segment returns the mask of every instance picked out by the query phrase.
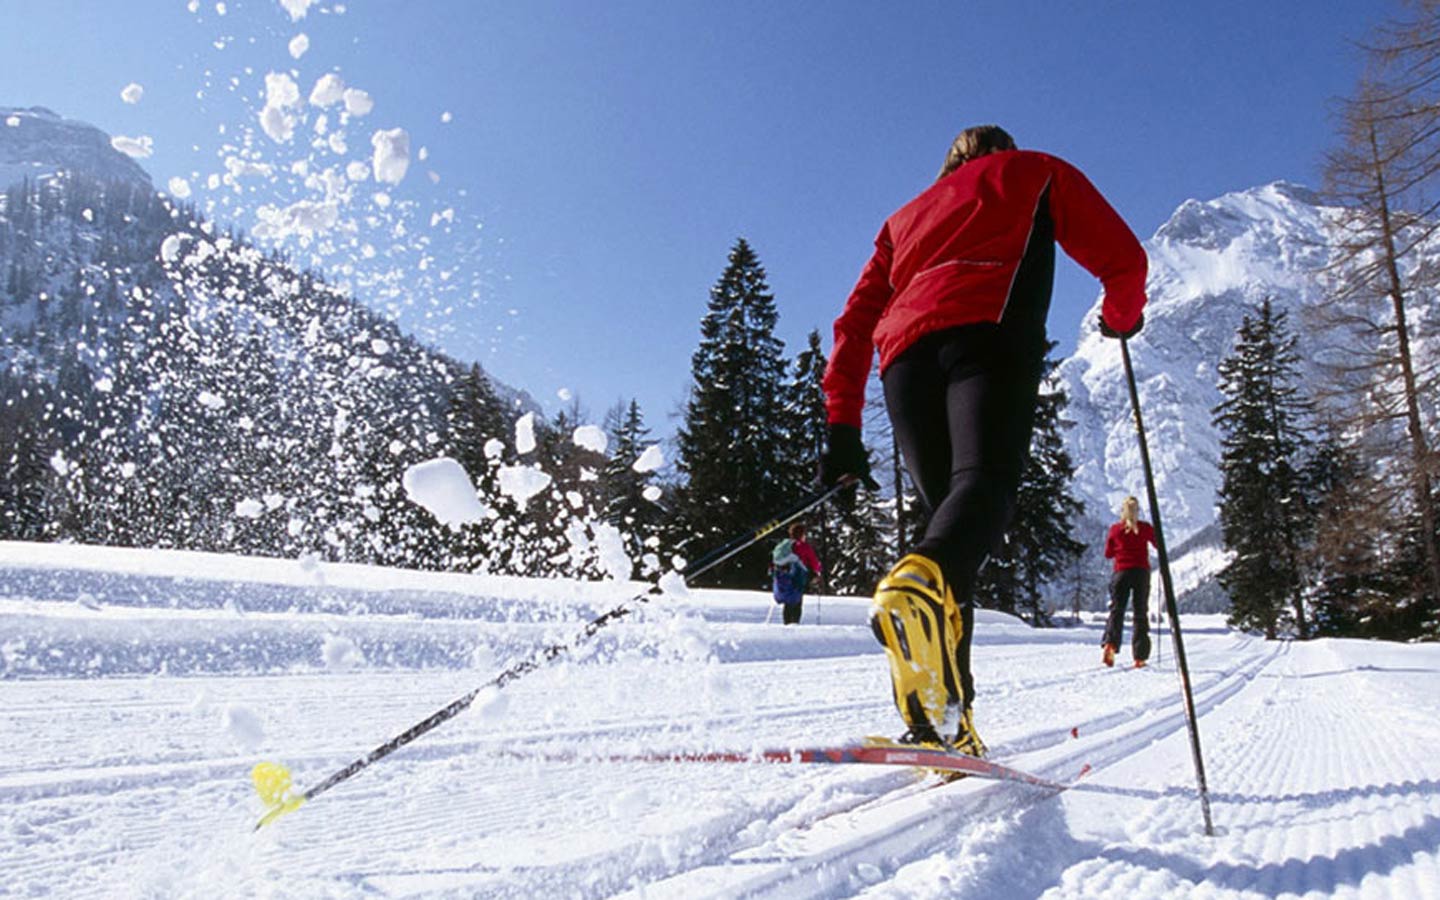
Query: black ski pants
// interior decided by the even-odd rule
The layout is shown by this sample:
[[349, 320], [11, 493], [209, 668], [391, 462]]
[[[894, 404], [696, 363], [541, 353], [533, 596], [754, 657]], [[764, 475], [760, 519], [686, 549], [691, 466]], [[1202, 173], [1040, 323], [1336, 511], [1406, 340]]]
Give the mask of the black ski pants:
[[786, 603], [782, 604], [782, 617], [784, 625], [798, 624], [801, 620], [803, 602], [803, 598], [792, 603]]
[[1117, 648], [1121, 647], [1127, 603], [1133, 610], [1132, 656], [1135, 661], [1147, 661], [1151, 650], [1148, 616], [1148, 603], [1150, 588], [1150, 571], [1147, 567], [1124, 569], [1114, 572], [1110, 584], [1110, 608], [1103, 642]]
[[921, 338], [891, 363], [882, 377], [889, 416], [904, 462], [929, 516], [923, 538], [913, 550], [936, 561], [952, 587], [965, 623], [957, 661], [967, 708], [973, 702], [974, 690], [970, 664], [975, 580], [980, 567], [997, 546], [1013, 514], [1022, 468], [1028, 455], [1044, 352], [1043, 330], [1017, 337], [1015, 331], [989, 322], [947, 329]]

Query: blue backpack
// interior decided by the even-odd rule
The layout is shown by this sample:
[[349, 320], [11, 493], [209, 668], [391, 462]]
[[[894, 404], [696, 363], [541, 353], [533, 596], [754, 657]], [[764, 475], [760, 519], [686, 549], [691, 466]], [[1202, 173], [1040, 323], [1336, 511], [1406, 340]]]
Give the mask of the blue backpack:
[[793, 551], [793, 541], [787, 538], [778, 544], [772, 554], [772, 589], [775, 602], [783, 604], [800, 603], [809, 579], [809, 571]]

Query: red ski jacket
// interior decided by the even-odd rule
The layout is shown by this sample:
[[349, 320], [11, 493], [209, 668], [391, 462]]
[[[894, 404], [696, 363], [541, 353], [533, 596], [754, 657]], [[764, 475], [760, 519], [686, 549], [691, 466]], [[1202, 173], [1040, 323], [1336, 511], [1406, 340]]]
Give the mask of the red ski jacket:
[[1139, 521], [1137, 533], [1127, 532], [1121, 522], [1114, 523], [1108, 532], [1105, 548], [1105, 557], [1114, 560], [1114, 572], [1129, 569], [1150, 568], [1147, 546], [1155, 543], [1153, 527], [1147, 522]]
[[829, 422], [860, 426], [866, 384], [875, 350], [879, 350], [881, 371], [918, 338], [939, 330], [972, 323], [1023, 320], [1043, 327], [1052, 288], [1054, 242], [1104, 283], [1103, 317], [1112, 328], [1123, 333], [1135, 325], [1145, 303], [1146, 254], [1131, 230], [1081, 172], [1061, 159], [1036, 151], [1013, 150], [993, 153], [965, 163], [895, 212], [885, 223], [875, 241], [875, 250], [834, 326], [834, 344], [823, 383]]

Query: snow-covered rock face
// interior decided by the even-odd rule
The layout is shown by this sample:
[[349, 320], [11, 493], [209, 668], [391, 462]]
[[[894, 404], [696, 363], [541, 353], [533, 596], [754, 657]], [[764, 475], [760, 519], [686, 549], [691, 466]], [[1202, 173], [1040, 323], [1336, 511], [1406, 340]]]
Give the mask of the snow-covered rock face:
[[[1216, 365], [1230, 353], [1240, 324], [1267, 296], [1277, 309], [1289, 311], [1291, 332], [1299, 335], [1301, 357], [1307, 357], [1304, 308], [1323, 301], [1320, 270], [1330, 259], [1326, 223], [1337, 211], [1325, 208], [1317, 195], [1302, 187], [1282, 182], [1226, 195], [1208, 202], [1186, 201], [1145, 245], [1150, 261], [1145, 329], [1130, 346], [1168, 542], [1172, 548], [1215, 521], [1220, 445], [1211, 410], [1221, 401]], [[1101, 307], [1098, 299], [1084, 320], [1076, 354], [1061, 365], [1059, 372], [1071, 399], [1066, 418], [1074, 422], [1065, 439], [1077, 467], [1076, 487], [1093, 525], [1114, 520], [1120, 499], [1131, 494], [1144, 499], [1145, 488], [1119, 344], [1101, 337], [1094, 326]]]
[[62, 171], [84, 173], [99, 180], [128, 182], [147, 188], [151, 186], [151, 178], [138, 163], [113, 147], [111, 137], [94, 126], [63, 118], [43, 107], [20, 108], [0, 107], [0, 189], [28, 177], [33, 180], [54, 175]]

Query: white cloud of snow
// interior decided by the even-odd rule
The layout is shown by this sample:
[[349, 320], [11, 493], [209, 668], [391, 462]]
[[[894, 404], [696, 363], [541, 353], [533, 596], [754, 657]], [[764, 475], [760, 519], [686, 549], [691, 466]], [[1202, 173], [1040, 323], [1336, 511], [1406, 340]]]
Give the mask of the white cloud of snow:
[[11, 115], [6, 118], [6, 125], [9, 127], [19, 127], [21, 123], [21, 118], [17, 115]]
[[376, 131], [372, 136], [371, 142], [374, 149], [373, 160], [374, 176], [377, 182], [397, 184], [404, 178], [409, 164], [409, 137], [403, 128]]
[[479, 500], [469, 476], [457, 461], [449, 457], [440, 457], [429, 461], [410, 466], [402, 476], [402, 485], [409, 499], [427, 510], [441, 523], [457, 528], [462, 524], [478, 522], [485, 518], [486, 510]]
[[144, 90], [142, 86], [137, 83], [131, 82], [122, 89], [120, 95], [124, 103], [133, 105], [139, 103], [143, 96]]
[[149, 158], [153, 153], [153, 139], [149, 136], [130, 137], [121, 135], [116, 135], [111, 137], [111, 144], [114, 149], [133, 158]]
[[282, 208], [266, 205], [259, 207], [256, 211], [258, 223], [253, 230], [255, 236], [265, 239], [278, 240], [294, 236], [310, 237], [334, 227], [339, 218], [339, 208], [336, 202], [303, 200]]
[[577, 446], [598, 453], [604, 453], [608, 443], [607, 435], [603, 429], [594, 425], [586, 425], [576, 428], [572, 436], [573, 443]]

